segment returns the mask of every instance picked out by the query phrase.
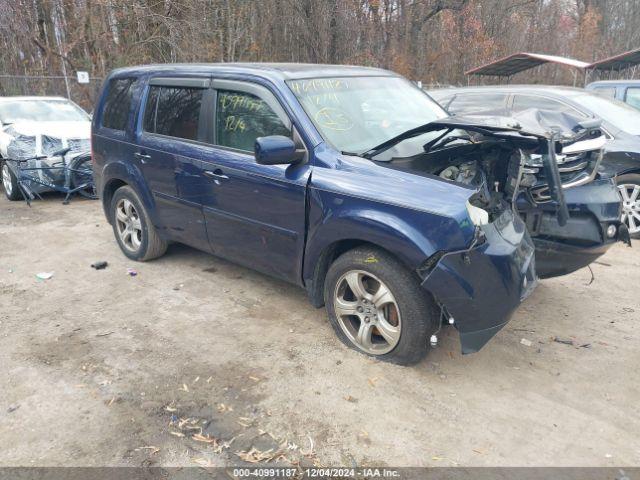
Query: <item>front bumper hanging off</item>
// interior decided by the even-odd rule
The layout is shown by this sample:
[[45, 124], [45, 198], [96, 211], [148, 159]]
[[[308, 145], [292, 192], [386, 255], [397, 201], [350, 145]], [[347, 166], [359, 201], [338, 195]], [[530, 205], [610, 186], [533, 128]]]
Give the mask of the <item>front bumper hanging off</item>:
[[480, 227], [485, 240], [469, 249], [445, 254], [423, 280], [422, 287], [429, 291], [446, 309], [453, 318], [460, 335], [462, 354], [477, 352], [508, 322], [512, 314], [522, 301], [530, 295], [537, 283], [535, 265], [534, 246], [522, 221], [509, 210], [503, 213], [495, 222]]

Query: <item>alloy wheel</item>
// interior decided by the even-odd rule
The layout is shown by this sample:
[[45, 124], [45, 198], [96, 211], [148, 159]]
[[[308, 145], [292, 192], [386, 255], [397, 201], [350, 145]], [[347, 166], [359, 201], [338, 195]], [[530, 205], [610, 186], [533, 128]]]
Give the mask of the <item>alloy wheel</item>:
[[338, 281], [335, 288], [333, 304], [338, 323], [345, 334], [354, 345], [369, 354], [380, 355], [390, 352], [396, 346], [400, 339], [401, 329], [401, 320], [399, 307], [389, 288], [379, 279], [370, 273], [360, 270], [351, 270], [342, 275]]
[[121, 199], [116, 206], [116, 212], [115, 219], [118, 234], [122, 243], [126, 249], [132, 252], [137, 252], [141, 245], [142, 241], [142, 227], [139, 215], [135, 207], [132, 202], [126, 199]]
[[634, 234], [640, 232], [640, 185], [634, 184], [620, 184], [618, 186], [623, 203], [623, 211], [621, 221], [627, 225], [630, 234]]
[[9, 167], [5, 162], [2, 169], [2, 176], [3, 184], [5, 191], [8, 196], [11, 196], [13, 187], [12, 185]]

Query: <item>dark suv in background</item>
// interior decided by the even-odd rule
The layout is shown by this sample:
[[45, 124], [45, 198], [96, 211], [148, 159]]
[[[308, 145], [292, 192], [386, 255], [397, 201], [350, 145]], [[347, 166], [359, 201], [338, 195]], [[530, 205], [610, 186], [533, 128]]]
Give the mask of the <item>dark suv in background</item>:
[[[604, 156], [600, 166], [600, 177], [612, 177], [616, 180], [623, 202], [622, 220], [627, 226], [632, 238], [640, 238], [640, 112], [622, 102], [604, 97], [581, 89], [568, 87], [527, 85], [517, 86], [500, 86], [452, 88], [428, 91], [429, 94], [453, 115], [473, 115], [490, 113], [500, 115], [511, 116], [530, 109], [534, 109], [562, 113], [587, 120], [597, 118], [602, 119], [602, 129], [608, 140], [604, 148]], [[590, 203], [591, 197], [568, 190], [566, 194], [583, 197], [585, 206]], [[588, 190], [580, 188], [585, 194]], [[560, 171], [564, 171], [561, 164]]]

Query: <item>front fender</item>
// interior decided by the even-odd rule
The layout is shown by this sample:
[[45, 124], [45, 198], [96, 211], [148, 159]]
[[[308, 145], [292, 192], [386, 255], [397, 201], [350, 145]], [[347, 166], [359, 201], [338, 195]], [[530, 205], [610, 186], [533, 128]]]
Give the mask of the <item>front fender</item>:
[[364, 241], [381, 247], [393, 254], [410, 270], [415, 270], [428, 258], [438, 251], [448, 251], [464, 248], [470, 244], [474, 231], [473, 226], [465, 224], [466, 220], [460, 221], [454, 218], [413, 209], [311, 187], [309, 191], [309, 223], [303, 270], [304, 285], [310, 285], [313, 279], [316, 266], [326, 251], [338, 242], [346, 240]]

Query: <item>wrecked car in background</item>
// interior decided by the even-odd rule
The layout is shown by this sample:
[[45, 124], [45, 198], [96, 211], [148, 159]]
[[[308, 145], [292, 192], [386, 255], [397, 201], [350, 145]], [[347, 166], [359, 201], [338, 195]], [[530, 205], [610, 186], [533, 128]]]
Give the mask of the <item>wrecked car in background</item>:
[[[67, 99], [59, 97], [0, 97], [0, 154], [2, 182], [8, 200], [20, 200], [23, 195], [21, 189], [36, 194], [53, 189], [45, 184], [63, 185], [65, 181], [65, 173], [63, 169], [53, 164], [62, 160], [53, 154], [67, 149], [64, 160], [74, 170], [79, 170], [92, 164], [87, 159], [90, 149], [90, 132], [91, 124], [89, 115], [74, 103]], [[22, 185], [18, 185], [19, 173], [15, 162], [1, 160], [29, 160], [21, 164], [21, 169], [29, 169], [42, 183], [27, 181]]]
[[[561, 86], [527, 85], [490, 86], [440, 89], [428, 92], [452, 114], [473, 115], [483, 111], [499, 112], [503, 115], [516, 115], [528, 109], [533, 108], [585, 121], [598, 118], [602, 123], [601, 129], [606, 137], [603, 159], [599, 167], [598, 178], [613, 177], [618, 187], [623, 203], [621, 219], [626, 225], [632, 238], [640, 238], [640, 111], [615, 99], [608, 98], [584, 89]], [[568, 163], [560, 166], [561, 173], [568, 168], [579, 168], [580, 164]], [[590, 198], [587, 191], [582, 195], [584, 203], [589, 203]], [[588, 209], [597, 217], [597, 203]], [[577, 198], [578, 192], [571, 192], [571, 195]]]
[[[630, 233], [626, 224], [616, 221], [623, 219], [621, 198], [613, 196], [616, 172], [611, 167], [611, 145], [609, 124], [598, 117], [584, 115], [571, 109], [565, 102], [552, 109], [549, 97], [532, 99], [518, 104], [517, 108], [507, 107], [506, 100], [510, 96], [501, 89], [524, 89], [525, 87], [487, 87], [435, 90], [428, 93], [452, 109], [452, 113], [458, 116], [480, 119], [508, 115], [516, 122], [526, 123], [534, 118], [549, 131], [554, 131], [563, 147], [562, 152], [556, 155], [561, 182], [569, 212], [566, 227], [556, 223], [556, 206], [550, 200], [539, 156], [535, 155], [527, 162], [524, 179], [532, 182], [528, 193], [516, 201], [520, 215], [526, 223], [535, 244], [539, 277], [544, 278], [566, 274], [588, 265], [602, 255], [619, 240], [629, 244]], [[581, 142], [575, 142], [576, 132], [584, 131]], [[548, 91], [548, 87], [540, 87], [540, 91]], [[455, 95], [455, 106], [451, 101]]]
[[[284, 64], [148, 65], [117, 70], [105, 82], [93, 121], [92, 144], [96, 182], [106, 215], [120, 248], [128, 258], [144, 261], [163, 256], [169, 242], [181, 242], [302, 286], [316, 307], [325, 306], [338, 337], [349, 347], [384, 360], [407, 365], [423, 358], [444, 322], [458, 328], [463, 354], [477, 351], [506, 324], [517, 307], [535, 288], [537, 280], [534, 244], [514, 205], [543, 180], [548, 203], [554, 207], [552, 222], [571, 229], [557, 158], [566, 147], [589, 153], [589, 162], [598, 162], [598, 147], [583, 144], [599, 138], [597, 127], [587, 125], [561, 140], [537, 121], [521, 125], [513, 120], [495, 119], [482, 122], [449, 117], [443, 109], [406, 79], [385, 70], [356, 67]], [[619, 199], [611, 184], [613, 199], [613, 227], [618, 235]], [[538, 164], [539, 175], [532, 179], [532, 162]]]

